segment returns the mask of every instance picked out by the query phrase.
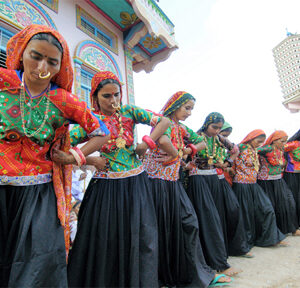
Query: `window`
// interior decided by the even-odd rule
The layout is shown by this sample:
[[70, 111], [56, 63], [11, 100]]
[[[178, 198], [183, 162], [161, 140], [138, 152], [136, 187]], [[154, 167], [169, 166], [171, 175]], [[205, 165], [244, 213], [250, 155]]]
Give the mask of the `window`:
[[95, 26], [89, 22], [83, 17], [81, 17], [81, 26], [94, 35], [101, 42], [103, 42], [110, 46], [112, 45], [112, 39], [107, 36]]
[[93, 75], [93, 74], [84, 70], [81, 70], [81, 96], [83, 100], [87, 103], [88, 107], [92, 108], [91, 105], [90, 100], [91, 82]]
[[13, 36], [13, 33], [9, 32], [5, 30], [1, 27], [0, 28], [0, 67], [6, 68], [6, 63], [5, 65], [6, 59], [6, 48], [8, 40]]
[[93, 17], [80, 7], [76, 4], [76, 11], [77, 27], [92, 38], [101, 44], [105, 47], [117, 54], [118, 54], [118, 38], [116, 34], [115, 34], [107, 28], [99, 21], [95, 18]]

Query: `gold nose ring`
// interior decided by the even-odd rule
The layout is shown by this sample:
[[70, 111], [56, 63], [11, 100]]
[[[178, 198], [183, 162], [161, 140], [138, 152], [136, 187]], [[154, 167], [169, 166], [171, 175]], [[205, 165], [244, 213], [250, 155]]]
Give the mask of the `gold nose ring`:
[[48, 71], [49, 72], [45, 75], [43, 75], [43, 72], [40, 72], [39, 74], [39, 78], [44, 79], [48, 79], [50, 77], [51, 73]]
[[121, 109], [120, 104], [120, 103], [115, 104], [117, 105], [112, 104], [112, 107], [115, 109], [120, 110]]

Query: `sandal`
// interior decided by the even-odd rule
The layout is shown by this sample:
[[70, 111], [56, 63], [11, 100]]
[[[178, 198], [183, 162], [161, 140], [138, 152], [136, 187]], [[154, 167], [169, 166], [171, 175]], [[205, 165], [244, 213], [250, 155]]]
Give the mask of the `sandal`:
[[[217, 276], [216, 276], [213, 280], [208, 287], [216, 287], [229, 285], [233, 282], [233, 278], [225, 275], [226, 274], [221, 274]], [[223, 277], [228, 278], [230, 278], [231, 281], [229, 282], [218, 282], [219, 279]]]

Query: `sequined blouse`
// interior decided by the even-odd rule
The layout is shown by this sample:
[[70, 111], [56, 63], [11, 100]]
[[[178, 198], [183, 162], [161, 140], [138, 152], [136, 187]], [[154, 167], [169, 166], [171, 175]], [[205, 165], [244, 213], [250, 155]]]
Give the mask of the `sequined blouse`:
[[[159, 149], [156, 150], [152, 151], [147, 154], [143, 163], [146, 171], [150, 178], [156, 178], [171, 181], [176, 181], [179, 179], [180, 159], [177, 160], [174, 164], [167, 166], [162, 165], [162, 162], [155, 160], [160, 157], [163, 152]], [[178, 124], [172, 120], [170, 126], [164, 134], [169, 137], [174, 147], [179, 150], [182, 146], [183, 143], [190, 143], [197, 144], [203, 141], [203, 137], [200, 136], [191, 129], [181, 123]]]

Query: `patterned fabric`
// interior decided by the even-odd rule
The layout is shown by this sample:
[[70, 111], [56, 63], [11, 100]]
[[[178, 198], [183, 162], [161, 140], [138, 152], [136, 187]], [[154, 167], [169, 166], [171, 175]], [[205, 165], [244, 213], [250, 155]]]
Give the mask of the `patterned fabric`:
[[198, 131], [198, 133], [203, 132], [205, 132], [210, 124], [222, 122], [224, 123], [225, 121], [223, 115], [217, 112], [211, 112], [206, 118], [202, 126]]
[[[175, 163], [171, 165], [167, 166], [162, 165], [162, 163], [155, 160], [160, 157], [162, 152], [159, 148], [148, 153], [143, 162], [145, 169], [148, 174], [149, 178], [157, 178], [170, 181], [178, 181], [179, 177], [180, 159]], [[174, 121], [170, 119], [171, 120], [171, 124], [164, 134], [169, 137], [173, 145], [177, 149], [179, 149], [179, 143], [177, 142], [184, 143], [190, 143], [197, 144], [203, 141], [203, 137], [200, 136], [192, 130], [180, 122], [179, 124]]]
[[214, 137], [210, 137], [208, 136], [204, 133], [200, 133], [200, 136], [202, 136], [206, 144], [206, 148], [198, 152], [193, 161], [198, 169], [208, 169], [212, 168], [208, 165], [209, 154], [210, 156], [214, 155], [213, 162], [213, 164], [218, 163], [224, 163], [224, 162], [227, 157], [227, 150], [224, 146], [220, 141], [218, 136]]
[[[283, 172], [283, 168], [285, 165], [284, 151], [282, 151], [270, 145], [264, 145], [264, 146], [257, 149], [259, 156], [261, 168], [259, 173], [258, 175], [258, 179], [263, 180], [267, 180], [269, 175], [278, 175], [282, 173]], [[282, 137], [278, 138], [279, 139]]]
[[[233, 168], [235, 172], [236, 173], [234, 177], [233, 182], [248, 184], [256, 183], [257, 179], [257, 175], [258, 173], [255, 169], [255, 160], [258, 159], [258, 155], [256, 149], [255, 149], [248, 144], [239, 144], [239, 148], [240, 152], [238, 156], [235, 160]], [[253, 139], [256, 138], [257, 136], [255, 138], [255, 135]]]
[[164, 115], [164, 116], [168, 116], [170, 115], [190, 100], [196, 101], [195, 100], [195, 99], [192, 95], [188, 93], [183, 91], [178, 91], [180, 92], [177, 92], [169, 98], [169, 99], [162, 109], [160, 113]]
[[291, 142], [288, 142], [286, 146], [285, 144], [285, 147], [289, 147], [285, 149], [287, 156], [287, 161], [286, 172], [297, 173], [299, 173], [300, 171], [300, 141], [295, 141]]
[[[71, 165], [66, 165], [61, 167], [50, 160], [50, 149], [57, 148], [67, 152], [70, 148], [70, 142], [68, 130], [68, 121], [65, 119], [71, 119], [83, 126], [87, 133], [91, 133], [97, 130], [99, 135], [106, 134], [101, 130], [99, 122], [90, 112], [87, 108], [85, 103], [79, 101], [77, 97], [62, 89], [54, 89], [36, 99], [32, 99], [32, 107], [27, 105], [30, 96], [26, 93], [26, 98], [24, 106], [24, 114], [25, 124], [28, 130], [32, 132], [39, 128], [46, 114], [47, 120], [41, 132], [30, 138], [25, 136], [22, 125], [20, 106], [20, 93], [21, 81], [16, 71], [8, 70], [0, 68], [0, 114], [1, 118], [0, 127], [0, 176], [5, 176], [6, 183], [14, 184], [16, 177], [23, 183], [27, 181], [28, 177], [34, 179], [43, 180], [39, 183], [44, 183], [42, 175], [46, 175], [53, 174], [53, 183], [57, 199], [58, 216], [65, 231], [66, 248], [68, 253], [69, 241], [69, 227], [68, 223], [71, 206], [71, 175], [72, 169]], [[47, 111], [45, 102], [50, 99], [49, 108]]]
[[255, 129], [257, 130], [254, 130], [247, 135], [241, 142], [243, 144], [245, 144], [251, 141], [260, 136], [265, 135], [265, 132], [264, 131], [260, 129]]
[[120, 95], [121, 93], [120, 101], [122, 104], [122, 86], [120, 81], [119, 81], [118, 77], [115, 76], [115, 74], [109, 71], [102, 71], [95, 74], [92, 79], [91, 84], [90, 100], [93, 110], [99, 112], [99, 104], [98, 106], [97, 101], [94, 100], [94, 94], [99, 84], [103, 81], [108, 79], [112, 79], [118, 82], [120, 87]]
[[35, 35], [39, 33], [48, 33], [52, 35], [59, 41], [63, 48], [63, 53], [61, 63], [61, 67], [59, 73], [54, 76], [51, 80], [52, 82], [57, 84], [59, 87], [71, 92], [72, 89], [73, 77], [72, 61], [71, 60], [68, 46], [66, 42], [62, 36], [55, 30], [47, 26], [33, 24], [28, 26], [15, 35], [8, 41], [7, 46], [7, 55], [6, 64], [8, 69], [15, 70], [21, 70], [21, 65], [20, 60], [27, 45], [31, 38]]
[[287, 133], [281, 130], [276, 130], [278, 131], [273, 132], [267, 139], [264, 144], [264, 146], [266, 145], [270, 145], [275, 141], [277, 140], [288, 136]]
[[[138, 168], [142, 165], [141, 161], [136, 156], [134, 145], [134, 136], [135, 124], [140, 123], [150, 125], [155, 125], [159, 122], [161, 118], [148, 111], [142, 109], [133, 105], [122, 105], [121, 107], [120, 114], [122, 118], [122, 124], [124, 131], [122, 137], [126, 142], [126, 147], [121, 149], [117, 147], [114, 140], [112, 143], [103, 145], [101, 149], [101, 155], [109, 160], [109, 169], [108, 173], [99, 173], [94, 175], [94, 177], [109, 178], [112, 172], [123, 172]], [[117, 139], [120, 133], [120, 127], [118, 118], [115, 113], [111, 116], [104, 115], [100, 113], [96, 113], [96, 115], [100, 120], [104, 122], [111, 134], [111, 139]], [[86, 133], [82, 128], [77, 125], [70, 131], [71, 137], [71, 142], [73, 146], [85, 140]]]

